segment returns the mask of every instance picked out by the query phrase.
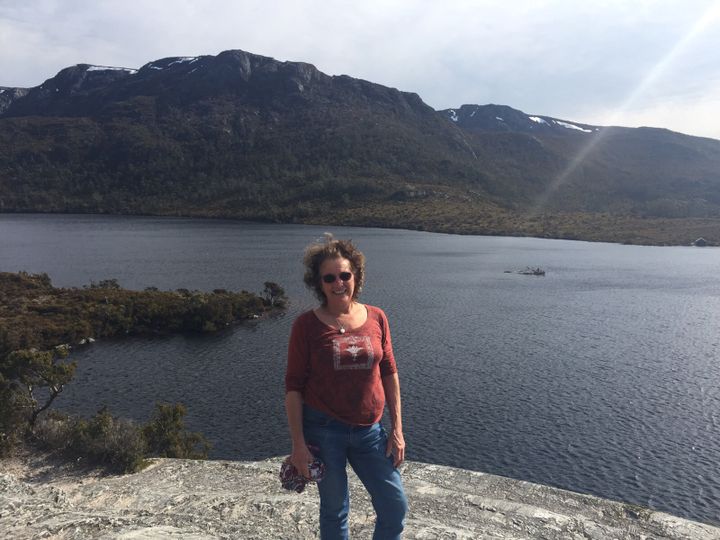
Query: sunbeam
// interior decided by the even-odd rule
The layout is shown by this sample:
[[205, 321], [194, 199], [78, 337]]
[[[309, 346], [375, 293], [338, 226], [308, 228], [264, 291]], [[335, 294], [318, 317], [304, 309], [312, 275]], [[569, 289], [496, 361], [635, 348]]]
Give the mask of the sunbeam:
[[[608, 126], [616, 125], [626, 111], [636, 102], [638, 98], [651, 88], [668, 69], [686, 50], [698, 36], [720, 18], [720, 1], [716, 1], [707, 8], [686, 34], [663, 56], [659, 60], [608, 119]], [[531, 210], [532, 215], [538, 214], [546, 205], [551, 196], [560, 188], [585, 160], [592, 151], [611, 131], [601, 128], [598, 132], [588, 135], [589, 140], [578, 152], [563, 171], [549, 184], [545, 190], [537, 199]]]

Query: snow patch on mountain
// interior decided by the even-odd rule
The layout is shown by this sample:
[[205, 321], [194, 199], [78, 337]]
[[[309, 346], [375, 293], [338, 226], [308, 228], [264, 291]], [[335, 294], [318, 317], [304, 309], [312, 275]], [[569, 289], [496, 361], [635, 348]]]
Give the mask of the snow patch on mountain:
[[570, 129], [578, 130], [585, 133], [590, 133], [593, 131], [590, 129], [585, 129], [579, 126], [569, 123], [558, 120], [553, 120], [554, 123], [563, 127]]
[[176, 59], [173, 62], [169, 63], [167, 67], [169, 67], [175, 64], [186, 63], [190, 63], [194, 62], [198, 60], [198, 57], [180, 57]]
[[447, 112], [449, 112], [450, 118], [453, 122], [458, 122], [458, 117], [457, 112], [453, 109], [451, 109]]
[[197, 61], [200, 57], [172, 57], [148, 63], [144, 67], [148, 69], [161, 70], [169, 68], [172, 66], [177, 64], [190, 63]]
[[547, 121], [542, 118], [535, 116], [530, 116], [529, 119], [534, 122], [540, 124], [544, 124], [549, 125]]
[[105, 66], [91, 65], [85, 71], [123, 71], [132, 74], [138, 73], [136, 69], [120, 67]]

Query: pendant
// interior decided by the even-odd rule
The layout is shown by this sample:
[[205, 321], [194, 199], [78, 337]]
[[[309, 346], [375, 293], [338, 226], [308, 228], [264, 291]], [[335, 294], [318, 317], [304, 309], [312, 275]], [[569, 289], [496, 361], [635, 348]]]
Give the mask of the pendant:
[[339, 329], [339, 333], [342, 334], [346, 333], [345, 332], [345, 328], [341, 326]]

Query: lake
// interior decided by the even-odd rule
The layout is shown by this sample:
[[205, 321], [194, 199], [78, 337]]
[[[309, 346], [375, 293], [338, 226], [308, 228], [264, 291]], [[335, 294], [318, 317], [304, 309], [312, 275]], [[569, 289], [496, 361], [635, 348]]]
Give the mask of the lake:
[[[303, 287], [301, 257], [304, 246], [330, 229], [339, 238], [352, 238], [368, 257], [367, 282], [361, 300], [383, 307], [389, 317], [400, 375], [408, 459], [467, 468], [626, 501], [709, 522], [720, 523], [720, 394], [719, 390], [720, 248], [648, 247], [525, 238], [460, 236], [398, 230], [256, 224], [217, 220], [61, 215], [0, 215], [0, 271], [48, 272], [56, 286], [78, 286], [113, 277], [125, 288], [262, 290], [264, 280], [284, 285], [292, 303], [284, 315], [245, 324], [213, 336], [175, 336], [102, 341], [72, 353], [79, 364], [76, 378], [56, 401], [60, 409], [90, 415], [106, 403], [114, 414], [146, 421], [156, 401], [182, 401], [188, 408], [187, 424], [213, 441], [212, 458], [249, 460], [290, 453], [283, 404], [283, 380], [289, 328], [295, 316], [315, 305], [311, 294]], [[545, 269], [544, 277], [517, 274], [528, 265]]]

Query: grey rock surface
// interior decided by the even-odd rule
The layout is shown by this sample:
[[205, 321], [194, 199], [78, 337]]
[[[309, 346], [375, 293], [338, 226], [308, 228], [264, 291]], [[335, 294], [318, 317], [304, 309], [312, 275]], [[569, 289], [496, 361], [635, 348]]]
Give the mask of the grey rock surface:
[[[313, 484], [302, 495], [281, 489], [278, 478], [281, 457], [257, 462], [208, 461], [160, 459], [139, 473], [122, 476], [104, 476], [96, 471], [75, 469], [50, 460], [26, 458], [0, 460], [0, 538], [121, 539], [305, 539], [318, 538], [318, 494]], [[440, 466], [411, 462], [404, 465], [403, 476], [410, 504], [405, 539], [496, 539], [720, 539], [720, 528], [625, 504], [492, 475]], [[368, 498], [356, 477], [351, 474], [351, 538], [371, 539], [375, 516]]]

